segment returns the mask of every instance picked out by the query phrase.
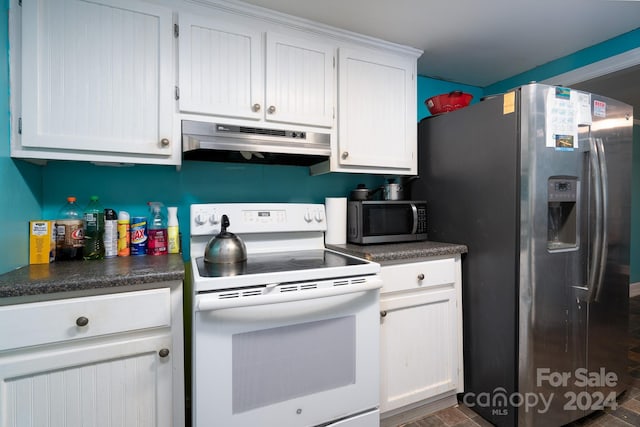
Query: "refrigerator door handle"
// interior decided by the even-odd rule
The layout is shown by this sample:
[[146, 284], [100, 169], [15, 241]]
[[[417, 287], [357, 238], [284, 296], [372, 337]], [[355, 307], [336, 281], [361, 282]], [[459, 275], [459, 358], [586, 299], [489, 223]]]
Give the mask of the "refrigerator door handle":
[[602, 196], [601, 200], [602, 204], [601, 227], [602, 232], [599, 267], [598, 273], [597, 284], [594, 301], [598, 301], [602, 291], [608, 253], [608, 209], [609, 205], [608, 200], [608, 183], [607, 164], [605, 156], [604, 143], [602, 138], [596, 138], [596, 144], [598, 151], [599, 165], [600, 171]]
[[589, 287], [587, 299], [588, 302], [593, 302], [598, 300], [601, 292], [605, 269], [608, 249], [607, 211], [608, 199], [608, 180], [605, 155], [603, 142], [601, 138], [590, 138], [590, 158], [591, 166], [595, 180], [593, 187], [593, 191], [595, 207], [595, 234], [590, 254]]

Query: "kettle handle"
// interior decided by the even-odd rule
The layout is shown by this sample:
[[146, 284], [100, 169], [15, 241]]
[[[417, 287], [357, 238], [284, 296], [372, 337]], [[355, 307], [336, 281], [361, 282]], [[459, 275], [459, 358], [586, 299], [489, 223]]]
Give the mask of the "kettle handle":
[[228, 216], [225, 214], [223, 214], [221, 220], [221, 232], [226, 232], [230, 224]]

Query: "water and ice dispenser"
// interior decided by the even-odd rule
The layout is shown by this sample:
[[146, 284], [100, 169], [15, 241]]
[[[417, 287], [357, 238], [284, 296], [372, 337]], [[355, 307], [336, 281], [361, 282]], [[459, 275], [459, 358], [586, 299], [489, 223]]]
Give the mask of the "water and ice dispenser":
[[574, 177], [551, 177], [548, 181], [548, 221], [547, 246], [549, 250], [564, 250], [578, 247], [578, 226], [577, 222], [578, 216], [577, 211], [578, 179]]

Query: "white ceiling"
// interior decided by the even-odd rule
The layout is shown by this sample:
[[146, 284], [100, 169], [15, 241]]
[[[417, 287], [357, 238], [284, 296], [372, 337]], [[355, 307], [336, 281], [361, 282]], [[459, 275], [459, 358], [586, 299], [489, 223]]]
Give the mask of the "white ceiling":
[[244, 0], [249, 3], [385, 40], [422, 49], [424, 53], [418, 62], [418, 74], [430, 77], [483, 87], [630, 31], [640, 27], [640, 1], [594, 0], [319, 0]]

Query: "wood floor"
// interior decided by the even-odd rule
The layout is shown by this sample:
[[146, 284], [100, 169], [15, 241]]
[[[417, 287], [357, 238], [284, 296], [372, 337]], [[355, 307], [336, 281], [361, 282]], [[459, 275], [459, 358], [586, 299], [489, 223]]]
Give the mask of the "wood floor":
[[[571, 427], [585, 426], [620, 427], [640, 426], [640, 297], [630, 298], [630, 316], [629, 320], [630, 346], [628, 354], [629, 364], [629, 371], [632, 381], [630, 388], [622, 395], [615, 410], [611, 409], [596, 412], [582, 419], [571, 424]], [[455, 407], [445, 409], [420, 419], [403, 424], [398, 427], [431, 427], [435, 426], [460, 427], [493, 426], [470, 409], [461, 404]]]

